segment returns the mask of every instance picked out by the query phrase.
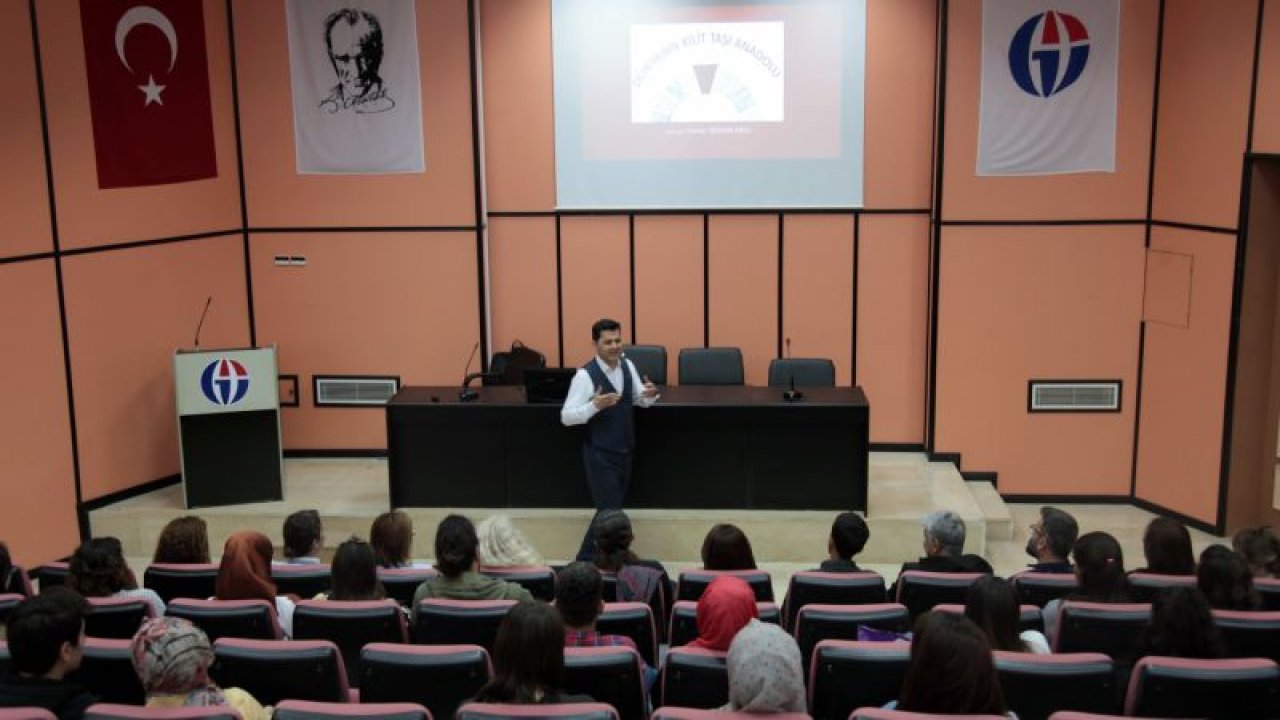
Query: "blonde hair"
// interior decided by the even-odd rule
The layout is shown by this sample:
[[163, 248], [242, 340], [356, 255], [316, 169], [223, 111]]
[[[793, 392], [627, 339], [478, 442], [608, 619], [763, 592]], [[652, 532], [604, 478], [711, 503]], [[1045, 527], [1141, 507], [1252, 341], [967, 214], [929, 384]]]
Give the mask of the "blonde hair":
[[490, 566], [516, 566], [539, 565], [543, 563], [543, 558], [532, 546], [523, 533], [513, 525], [510, 518], [504, 514], [495, 514], [483, 520], [476, 528], [478, 539], [478, 558], [481, 565]]

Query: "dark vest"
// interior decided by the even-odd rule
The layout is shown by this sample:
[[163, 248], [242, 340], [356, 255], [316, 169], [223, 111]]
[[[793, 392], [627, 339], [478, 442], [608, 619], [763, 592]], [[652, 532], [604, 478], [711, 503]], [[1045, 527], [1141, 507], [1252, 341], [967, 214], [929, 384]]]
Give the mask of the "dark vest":
[[[611, 407], [597, 412], [587, 424], [588, 443], [600, 448], [620, 452], [630, 451], [634, 446], [633, 395], [634, 391], [632, 375], [629, 362], [624, 358], [620, 360], [623, 373], [623, 387], [620, 392], [621, 398], [618, 403]], [[598, 387], [607, 392], [619, 392], [611, 383], [595, 358], [583, 366], [591, 379], [594, 388]]]

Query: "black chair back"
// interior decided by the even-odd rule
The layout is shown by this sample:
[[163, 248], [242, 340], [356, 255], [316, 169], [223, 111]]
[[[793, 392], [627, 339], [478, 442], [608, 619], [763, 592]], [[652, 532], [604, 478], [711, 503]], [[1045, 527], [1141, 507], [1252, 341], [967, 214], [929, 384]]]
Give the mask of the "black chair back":
[[978, 579], [985, 576], [981, 573], [947, 573], [916, 571], [906, 571], [900, 574], [897, 584], [897, 597], [891, 599], [906, 606], [912, 619], [932, 609], [936, 604], [964, 604], [969, 587]]
[[131, 639], [137, 631], [141, 624], [151, 613], [150, 605], [144, 600], [137, 598], [88, 598], [89, 610], [85, 618], [85, 634], [90, 637], [101, 638]]
[[1072, 711], [1105, 715], [1119, 712], [1120, 700], [1113, 663], [1107, 656], [1093, 653], [1041, 655], [1019, 652], [995, 651], [994, 657], [1005, 700], [1011, 710], [1022, 720], [1047, 720], [1055, 711]]
[[1197, 579], [1195, 575], [1171, 575], [1142, 572], [1133, 572], [1128, 575], [1130, 594], [1135, 602], [1146, 603], [1151, 603], [1161, 591], [1171, 588], [1197, 588]]
[[327, 600], [307, 600], [297, 604], [293, 618], [293, 639], [298, 640], [327, 640], [336, 644], [342, 654], [350, 685], [358, 687], [360, 652], [367, 643], [408, 643], [407, 625], [404, 613], [399, 605], [393, 601], [351, 602]]
[[176, 598], [206, 599], [214, 596], [216, 592], [216, 583], [219, 566], [215, 564], [151, 564], [144, 572], [144, 586], [156, 592], [166, 604]]
[[39, 590], [42, 592], [50, 587], [66, 584], [69, 573], [69, 563], [64, 561], [58, 561], [44, 564], [35, 569], [34, 575], [39, 585]]
[[1256, 657], [1267, 658], [1280, 663], [1280, 612], [1274, 611], [1251, 612], [1239, 611], [1215, 611], [1213, 613], [1215, 622], [1221, 632], [1227, 648], [1228, 657], [1239, 658], [1247, 658]]
[[394, 599], [404, 607], [412, 607], [412, 601], [417, 588], [424, 582], [436, 577], [438, 573], [434, 569], [426, 568], [379, 568], [377, 572], [379, 580], [382, 584], [388, 598]]
[[876, 573], [870, 572], [841, 573], [837, 572], [801, 571], [791, 576], [784, 604], [785, 627], [794, 629], [796, 616], [800, 608], [808, 604], [844, 605], [884, 604], [886, 591], [884, 579]]
[[302, 599], [310, 599], [329, 590], [331, 585], [331, 570], [329, 565], [313, 564], [300, 564], [296, 565], [274, 564], [272, 568], [272, 580], [276, 585], [278, 595], [295, 595]]
[[1133, 670], [1124, 714], [1133, 717], [1188, 718], [1207, 718], [1211, 720], [1274, 717], [1280, 688], [1280, 670], [1274, 662], [1266, 659], [1193, 660], [1174, 658], [1148, 657], [1140, 660]]
[[1074, 573], [1049, 573], [1021, 572], [1010, 577], [1021, 604], [1028, 604], [1043, 607], [1052, 600], [1065, 598], [1077, 590], [1077, 583]]
[[145, 701], [145, 692], [132, 663], [130, 647], [132, 641], [124, 639], [102, 639], [86, 637], [80, 668], [67, 675], [66, 680], [84, 687], [105, 702], [132, 705], [142, 705]]
[[262, 600], [238, 600], [234, 601], [200, 600], [178, 598], [167, 606], [166, 615], [186, 619], [201, 628], [212, 642], [225, 638], [259, 639], [264, 640], [279, 639], [281, 635], [273, 606]]
[[1057, 637], [1054, 643], [1054, 651], [1060, 653], [1096, 652], [1108, 655], [1120, 667], [1131, 666], [1135, 660], [1141, 638], [1150, 620], [1151, 606], [1147, 604], [1105, 604], [1067, 601], [1063, 603], [1058, 618]]
[[668, 360], [665, 346], [659, 345], [626, 345], [623, 349], [626, 358], [631, 361], [642, 378], [646, 377], [656, 385], [666, 385]]
[[574, 647], [565, 649], [564, 680], [566, 693], [585, 695], [596, 701], [612, 705], [618, 712], [621, 720], [647, 720], [644, 680], [640, 657], [635, 651], [625, 647]]
[[850, 606], [840, 605], [810, 604], [801, 609], [793, 633], [800, 650], [803, 668], [807, 674], [814, 650], [822, 640], [858, 640], [858, 626], [864, 626], [891, 632], [904, 633], [910, 630], [910, 622], [907, 609], [903, 605], [882, 603], [875, 605]]
[[478, 645], [488, 650], [492, 650], [499, 625], [516, 602], [511, 600], [471, 601], [427, 599], [417, 605], [413, 633], [415, 642], [425, 644], [448, 645]]
[[673, 648], [667, 654], [659, 679], [660, 695], [659, 705], [712, 709], [721, 707], [728, 702], [728, 682], [726, 653], [699, 649]]
[[210, 673], [220, 687], [237, 687], [243, 689], [264, 705], [275, 705], [284, 700], [307, 700], [323, 702], [346, 702], [350, 700], [342, 656], [335, 644], [325, 641], [267, 641], [224, 638], [214, 643], [215, 661]]
[[863, 707], [881, 707], [890, 701], [898, 699], [909, 659], [910, 647], [909, 643], [857, 642], [830, 640], [822, 642], [815, 648], [809, 675], [810, 711], [815, 720], [846, 720], [854, 710]]
[[553, 601], [555, 596], [556, 578], [555, 571], [548, 566], [506, 567], [497, 567], [481, 566], [478, 571], [486, 576], [518, 584], [527, 590], [537, 599], [548, 602]]
[[641, 656], [650, 667], [658, 667], [658, 641], [652, 609], [647, 604], [634, 602], [624, 603], [608, 602], [605, 606], [603, 613], [597, 618], [596, 628], [599, 633], [625, 636], [630, 638], [636, 645]]
[[678, 361], [679, 385], [744, 385], [744, 368], [741, 350], [735, 347], [711, 347], [709, 348], [685, 348], [680, 351]]
[[745, 581], [752, 589], [758, 602], [774, 602], [772, 579], [768, 572], [760, 570], [717, 571], [700, 569], [681, 572], [678, 579], [676, 601], [697, 601], [712, 581], [721, 575], [732, 575]]
[[361, 701], [370, 703], [413, 702], [427, 707], [435, 718], [452, 718], [458, 707], [471, 698], [489, 681], [492, 673], [489, 655], [483, 648], [475, 645], [448, 646], [405, 645], [374, 643], [363, 647], [359, 663]]
[[768, 383], [770, 387], [781, 388], [793, 386], [798, 387], [831, 387], [835, 386], [836, 370], [833, 361], [826, 358], [775, 358], [770, 361], [768, 373]]

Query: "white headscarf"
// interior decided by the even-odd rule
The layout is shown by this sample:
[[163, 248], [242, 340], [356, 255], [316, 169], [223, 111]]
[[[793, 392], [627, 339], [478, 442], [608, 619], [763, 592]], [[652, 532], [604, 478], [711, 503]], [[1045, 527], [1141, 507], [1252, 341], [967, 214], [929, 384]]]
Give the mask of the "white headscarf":
[[778, 626], [753, 619], [735, 636], [728, 650], [727, 665], [729, 681], [729, 704], [724, 709], [754, 713], [806, 712], [806, 703], [799, 648], [794, 639]]
[[480, 564], [486, 566], [509, 567], [539, 565], [543, 563], [543, 559], [526, 538], [512, 523], [510, 518], [504, 514], [495, 514], [485, 519], [477, 526], [478, 546], [478, 557]]

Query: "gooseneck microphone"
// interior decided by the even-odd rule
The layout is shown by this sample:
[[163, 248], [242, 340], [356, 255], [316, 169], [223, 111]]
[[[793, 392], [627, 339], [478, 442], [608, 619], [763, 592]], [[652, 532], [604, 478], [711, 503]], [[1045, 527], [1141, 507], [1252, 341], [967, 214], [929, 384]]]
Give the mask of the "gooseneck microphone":
[[478, 392], [470, 387], [470, 383], [473, 378], [478, 376], [472, 376], [469, 371], [478, 350], [480, 344], [478, 341], [473, 347], [468, 360], [464, 369], [464, 378], [461, 391], [459, 393], [459, 400], [462, 402], [470, 402], [476, 400], [479, 396]]
[[[789, 367], [789, 389], [783, 392], [783, 400], [790, 402], [794, 402], [803, 399], [803, 393], [795, 389], [794, 368]], [[785, 338], [786, 356], [787, 361], [791, 359], [791, 352], [790, 348], [791, 342], [790, 336]]]
[[211, 305], [213, 295], [209, 295], [201, 314], [195, 330], [193, 342], [194, 349], [198, 351], [200, 346], [200, 342], [199, 340], [201, 331]]

